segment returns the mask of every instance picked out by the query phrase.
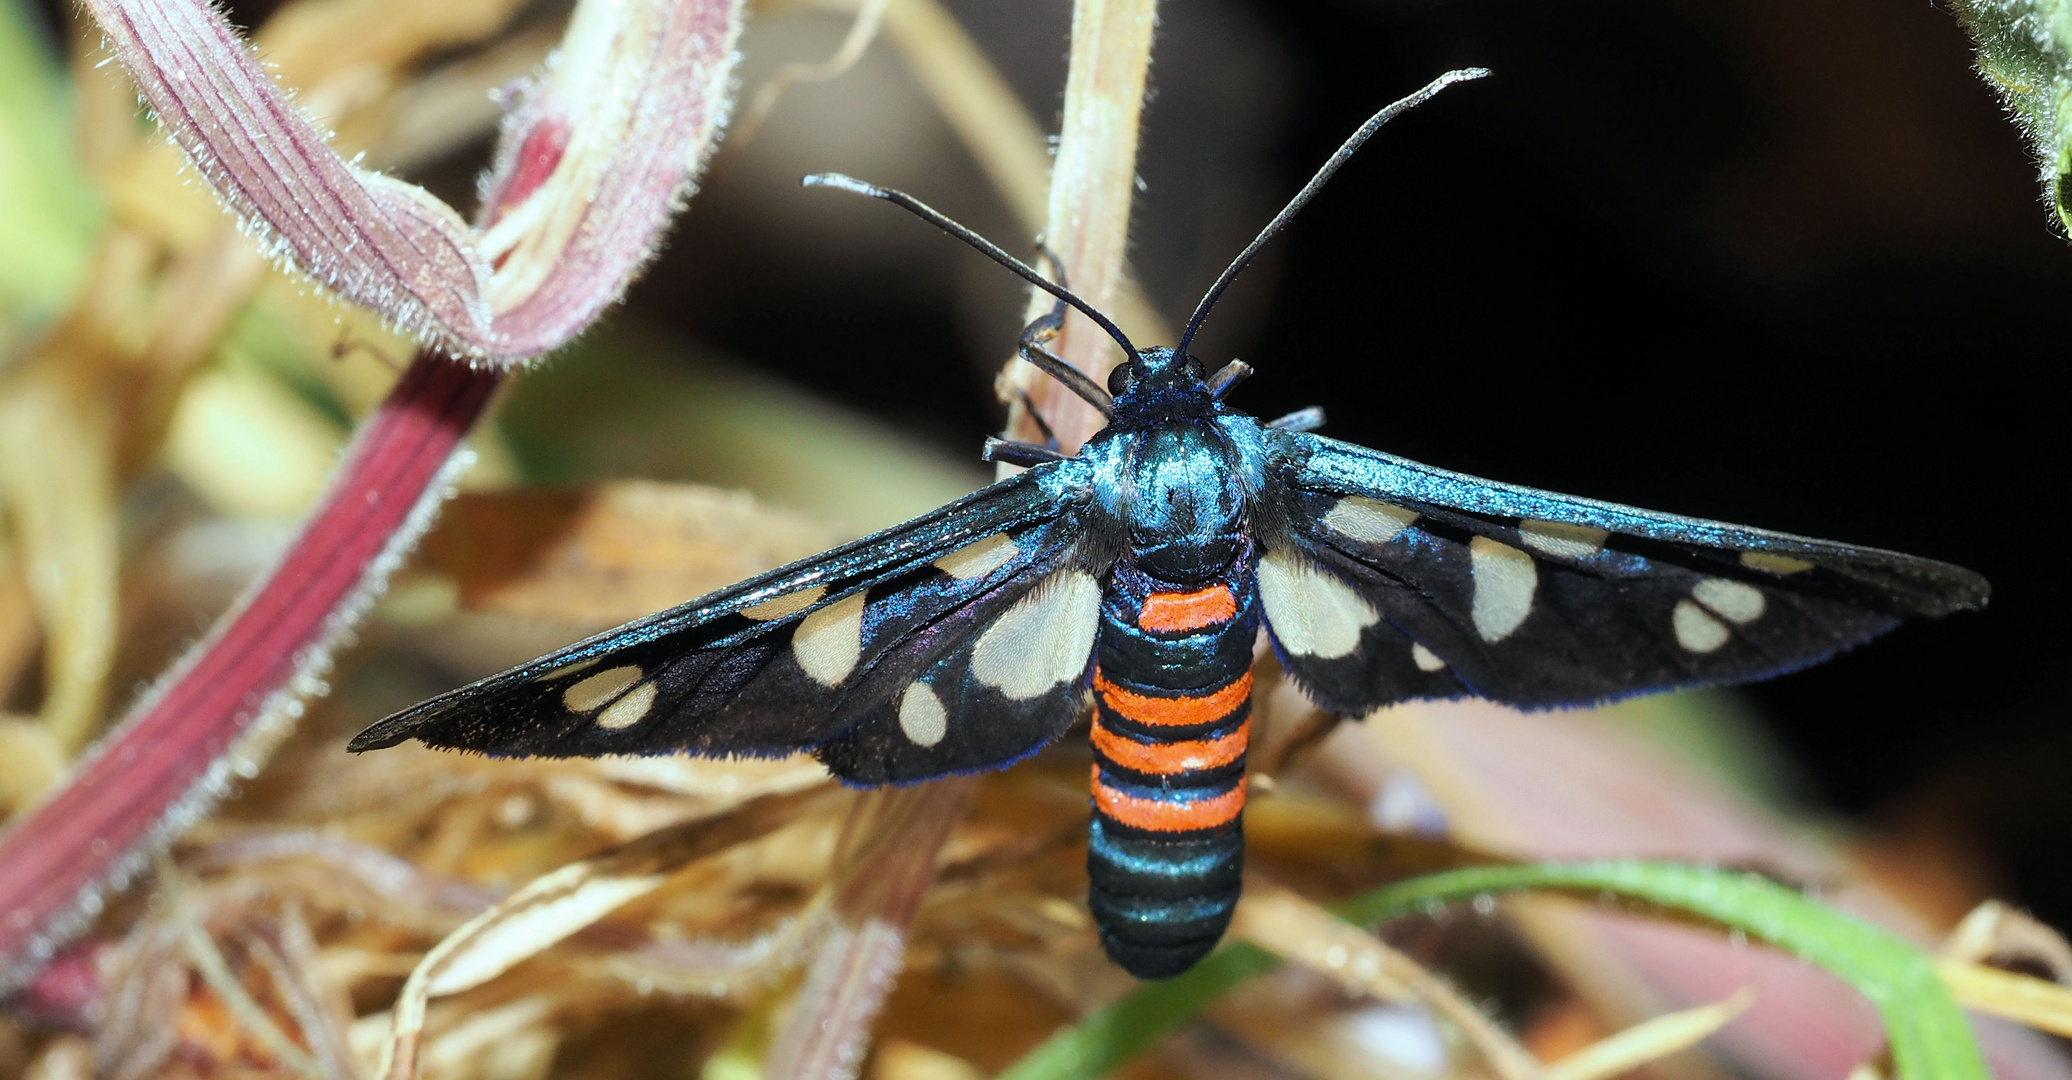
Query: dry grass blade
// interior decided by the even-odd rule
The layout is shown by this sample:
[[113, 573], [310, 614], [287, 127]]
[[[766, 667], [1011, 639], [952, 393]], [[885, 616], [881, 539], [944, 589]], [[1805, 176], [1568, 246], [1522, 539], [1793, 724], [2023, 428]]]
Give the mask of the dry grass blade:
[[318, 946], [297, 905], [288, 904], [270, 933], [248, 933], [244, 943], [246, 956], [270, 979], [296, 1023], [323, 1075], [338, 1080], [360, 1080], [362, 1070], [349, 1042], [353, 1011], [349, 997], [321, 979], [321, 962]]
[[1545, 1068], [1547, 1080], [1608, 1080], [1692, 1047], [1720, 1030], [1748, 1009], [1756, 1000], [1753, 992], [1745, 988], [1723, 1001], [1650, 1019], [1604, 1039]]
[[2059, 932], [2038, 920], [1999, 901], [1986, 901], [1970, 912], [1950, 934], [1942, 951], [1943, 958], [1950, 961], [1984, 963], [1991, 961], [2032, 963], [2041, 966], [2058, 983], [2072, 986], [2072, 947]]
[[2072, 991], [2056, 984], [2029, 976], [1975, 964], [1945, 961], [1937, 967], [1943, 981], [1962, 1005], [1976, 1011], [2006, 1018], [2059, 1036], [2072, 1037]]
[[1341, 982], [1347, 989], [1396, 1003], [1420, 1001], [1457, 1027], [1503, 1080], [1540, 1080], [1547, 1075], [1533, 1055], [1439, 976], [1362, 929], [1348, 924], [1323, 908], [1274, 883], [1249, 878], [1230, 929], [1231, 936], [1293, 960]]
[[0, 717], [0, 818], [33, 803], [62, 779], [68, 766], [64, 750], [43, 724]]
[[825, 794], [814, 791], [767, 796], [742, 804], [723, 816], [671, 826], [601, 855], [565, 866], [535, 880], [446, 937], [424, 957], [405, 984], [393, 1010], [390, 1042], [379, 1075], [398, 1080], [416, 1076], [428, 1000], [478, 986], [594, 923], [627, 902], [653, 891], [678, 869], [705, 856], [768, 833], [788, 823]]
[[[1967, 1008], [2009, 1019], [2060, 1036], [2072, 1037], [2072, 954], [2072, 947], [2056, 930], [1997, 900], [1980, 904], [1963, 919], [1945, 942], [1938, 971], [1953, 994]], [[2056, 983], [1987, 965], [1991, 962], [2036, 964], [2052, 975]]]
[[[117, 420], [112, 400], [97, 391], [96, 376], [107, 366], [106, 343], [81, 321], [0, 382], [0, 504], [12, 526], [45, 641], [45, 690], [38, 720], [68, 754], [86, 743], [99, 719], [115, 646], [118, 560], [116, 484]], [[111, 312], [81, 312], [81, 320]]]
[[823, 82], [838, 78], [849, 71], [875, 41], [883, 15], [890, 0], [864, 0], [858, 6], [855, 19], [837, 50], [824, 62], [795, 61], [782, 66], [760, 86], [740, 119], [733, 124], [731, 134], [733, 144], [738, 147], [752, 140], [785, 92], [799, 82]]
[[312, 1080], [330, 1080], [313, 1057], [283, 1031], [246, 989], [241, 979], [232, 970], [216, 944], [201, 926], [190, 921], [182, 930], [181, 943], [187, 957], [209, 988], [215, 992], [243, 1028], [269, 1053], [294, 1073]]

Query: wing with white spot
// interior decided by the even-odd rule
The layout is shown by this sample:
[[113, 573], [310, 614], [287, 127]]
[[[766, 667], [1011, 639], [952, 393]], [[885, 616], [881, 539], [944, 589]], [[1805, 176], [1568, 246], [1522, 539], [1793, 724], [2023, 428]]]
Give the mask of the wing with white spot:
[[838, 777], [859, 784], [903, 783], [1003, 766], [1039, 749], [1071, 727], [1083, 710], [1107, 567], [1089, 564], [1081, 547], [1073, 546], [1047, 562], [1039, 560], [1008, 586], [947, 614], [939, 625], [914, 634], [888, 654], [853, 698], [861, 708], [845, 732], [816, 750], [818, 755]]
[[[494, 755], [559, 757], [679, 752], [707, 755], [775, 755], [822, 746], [875, 717], [887, 694], [906, 686], [941, 655], [978, 636], [1057, 571], [1080, 536], [1085, 484], [1082, 464], [1068, 460], [1039, 466], [909, 522], [616, 629], [417, 705], [369, 727], [350, 743], [356, 752], [416, 739], [433, 747], [475, 750]], [[966, 758], [984, 757], [986, 747], [1027, 739], [995, 761], [972, 760], [967, 769], [1010, 760], [1043, 741], [1056, 725], [1045, 718], [1040, 732], [989, 731]], [[950, 708], [961, 707], [945, 697], [946, 729], [971, 730]]]
[[1758, 679], [1815, 663], [1892, 628], [1906, 617], [1932, 617], [1985, 604], [1989, 586], [1968, 569], [1910, 556], [1560, 495], [1456, 474], [1310, 434], [1274, 434], [1278, 510], [1286, 532], [1262, 539], [1260, 590], [1268, 623], [1291, 670], [1321, 704], [1354, 715], [1397, 700], [1473, 694], [1529, 708], [1579, 704], [1679, 686]]

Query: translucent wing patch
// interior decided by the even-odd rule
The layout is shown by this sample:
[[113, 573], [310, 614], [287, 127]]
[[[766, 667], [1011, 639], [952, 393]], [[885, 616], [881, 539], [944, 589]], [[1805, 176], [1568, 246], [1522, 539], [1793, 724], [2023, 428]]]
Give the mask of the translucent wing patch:
[[1908, 616], [1935, 616], [1985, 603], [1984, 579], [1958, 567], [1893, 553], [1587, 500], [1460, 476], [1309, 434], [1281, 435], [1281, 535], [1264, 539], [1259, 585], [1266, 616], [1289, 667], [1320, 703], [1354, 715], [1397, 700], [1474, 694], [1529, 708], [1577, 704], [1684, 685], [1751, 680], [1810, 665], [1889, 629]]
[[986, 627], [1049, 577], [1080, 531], [1077, 503], [1083, 487], [1071, 461], [1030, 470], [920, 518], [582, 642], [520, 667], [447, 693], [375, 724], [352, 741], [351, 750], [376, 749], [414, 738], [432, 746], [515, 756], [590, 756], [615, 753], [782, 754], [827, 744], [872, 716], [886, 685], [904, 686], [925, 665]]

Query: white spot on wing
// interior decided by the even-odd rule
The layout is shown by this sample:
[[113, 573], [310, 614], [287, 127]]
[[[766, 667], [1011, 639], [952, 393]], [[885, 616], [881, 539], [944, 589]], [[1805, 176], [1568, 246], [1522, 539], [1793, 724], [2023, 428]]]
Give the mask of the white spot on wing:
[[1521, 541], [1527, 546], [1545, 554], [1576, 559], [1588, 558], [1601, 552], [1609, 532], [1599, 528], [1527, 519], [1520, 522], [1519, 529]]
[[1498, 642], [1515, 631], [1531, 612], [1537, 581], [1537, 573], [1531, 556], [1516, 548], [1478, 535], [1471, 540], [1470, 550], [1473, 591], [1471, 616], [1479, 635], [1487, 642]]
[[587, 669], [600, 661], [603, 657], [594, 657], [560, 665], [534, 677], [533, 682], [546, 682]]
[[1734, 623], [1744, 625], [1752, 622], [1762, 615], [1767, 604], [1761, 590], [1741, 582], [1718, 578], [1706, 578], [1697, 583], [1692, 590], [1692, 597], [1710, 611]]
[[1812, 569], [1814, 564], [1804, 560], [1765, 552], [1745, 551], [1740, 554], [1740, 561], [1745, 567], [1782, 576], [1796, 574]]
[[1015, 558], [1020, 552], [1016, 544], [1004, 534], [995, 534], [964, 546], [936, 560], [934, 565], [958, 580], [967, 580], [984, 576]]
[[569, 687], [563, 693], [563, 704], [572, 711], [587, 712], [610, 700], [642, 677], [642, 669], [636, 665], [623, 665], [592, 675]]
[[1418, 669], [1428, 672], [1436, 672], [1442, 670], [1446, 667], [1446, 662], [1421, 643], [1414, 643], [1412, 647], [1412, 654], [1413, 660]]
[[916, 745], [926, 747], [937, 745], [945, 736], [947, 728], [947, 717], [945, 709], [939, 698], [928, 684], [918, 681], [910, 684], [902, 694], [899, 704], [898, 719], [902, 732]]
[[1690, 600], [1679, 600], [1672, 611], [1672, 625], [1679, 644], [1687, 650], [1696, 653], [1711, 653], [1729, 641], [1730, 633], [1727, 627]]
[[1290, 653], [1326, 659], [1348, 656], [1358, 647], [1362, 630], [1380, 620], [1377, 611], [1341, 578], [1291, 551], [1269, 550], [1261, 559], [1257, 572], [1259, 593], [1275, 639]]
[[820, 684], [831, 687], [839, 684], [852, 672], [860, 656], [862, 617], [866, 593], [860, 592], [814, 612], [799, 623], [793, 635], [792, 650], [795, 658], [806, 674]]
[[748, 618], [759, 621], [773, 621], [785, 618], [811, 607], [827, 594], [827, 585], [818, 585], [799, 590], [741, 609], [740, 614]]
[[619, 730], [636, 724], [648, 714], [657, 696], [657, 685], [649, 681], [637, 687], [618, 699], [598, 715], [596, 722], [599, 727], [614, 730]]
[[1083, 674], [1090, 658], [1098, 623], [1101, 588], [1092, 576], [1074, 568], [1054, 573], [992, 622], [973, 647], [970, 670], [981, 683], [995, 688], [1011, 700], [1028, 700]]
[[1393, 540], [1418, 519], [1418, 513], [1400, 507], [1359, 496], [1348, 496], [1337, 501], [1322, 520], [1325, 526], [1346, 537], [1367, 544], [1380, 545]]

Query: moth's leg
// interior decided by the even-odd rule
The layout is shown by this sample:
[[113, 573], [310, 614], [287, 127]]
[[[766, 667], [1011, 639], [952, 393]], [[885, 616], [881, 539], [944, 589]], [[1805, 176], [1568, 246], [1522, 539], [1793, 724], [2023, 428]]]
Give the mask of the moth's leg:
[[[1025, 327], [1020, 336], [1020, 341], [1023, 346], [1044, 344], [1055, 338], [1062, 329], [1064, 318], [1068, 305], [1066, 301], [1059, 297], [1048, 312], [1039, 316]], [[1069, 289], [1063, 262], [1059, 256], [1045, 244], [1038, 240], [1035, 246], [1044, 263], [1049, 277], [1061, 287]]]
[[989, 437], [982, 451], [982, 460], [989, 462], [1003, 462], [1024, 467], [1063, 459], [1067, 456], [1053, 447]]
[[1319, 428], [1325, 424], [1324, 410], [1318, 406], [1312, 406], [1280, 417], [1269, 422], [1264, 426], [1274, 429], [1292, 431], [1311, 431]]
[[1254, 373], [1255, 369], [1247, 363], [1241, 360], [1234, 359], [1207, 378], [1207, 386], [1215, 400], [1220, 401], [1237, 385]]
[[1043, 446], [1054, 451], [1062, 449], [1054, 432], [1034, 402], [1025, 390], [1017, 390], [1018, 395], [1026, 413], [1044, 438]]
[[[1107, 390], [1048, 350], [1043, 344], [1054, 338], [1062, 328], [1067, 304], [1059, 298], [1050, 310], [1028, 324], [1021, 333], [1018, 346], [1019, 355], [1051, 376], [1094, 407], [1104, 416], [1112, 415], [1112, 397]], [[1038, 249], [1050, 266], [1054, 279], [1062, 286], [1064, 281], [1062, 264], [1053, 252], [1039, 243]]]

